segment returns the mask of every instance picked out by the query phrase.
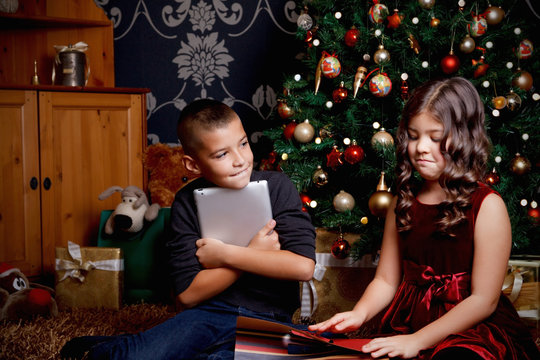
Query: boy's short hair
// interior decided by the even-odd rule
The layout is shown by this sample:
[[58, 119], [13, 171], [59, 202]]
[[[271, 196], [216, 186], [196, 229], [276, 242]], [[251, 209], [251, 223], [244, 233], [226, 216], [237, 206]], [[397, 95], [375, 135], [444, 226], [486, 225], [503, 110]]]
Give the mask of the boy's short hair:
[[235, 111], [230, 107], [219, 101], [211, 99], [196, 100], [189, 104], [182, 110], [178, 120], [177, 131], [177, 135], [185, 153], [189, 155], [194, 155], [199, 144], [198, 132], [201, 130], [210, 130], [222, 127], [228, 124], [236, 115]]

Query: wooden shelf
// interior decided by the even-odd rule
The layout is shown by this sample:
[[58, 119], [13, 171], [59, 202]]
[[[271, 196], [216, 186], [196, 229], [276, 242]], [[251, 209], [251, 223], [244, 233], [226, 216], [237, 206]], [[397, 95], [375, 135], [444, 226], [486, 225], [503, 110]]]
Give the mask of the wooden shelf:
[[107, 20], [91, 20], [68, 18], [44, 16], [29, 16], [18, 14], [10, 14], [0, 13], [0, 29], [8, 29], [19, 28], [23, 29], [34, 28], [58, 28], [65, 27], [63, 28], [78, 27], [106, 27], [111, 25], [111, 22]]

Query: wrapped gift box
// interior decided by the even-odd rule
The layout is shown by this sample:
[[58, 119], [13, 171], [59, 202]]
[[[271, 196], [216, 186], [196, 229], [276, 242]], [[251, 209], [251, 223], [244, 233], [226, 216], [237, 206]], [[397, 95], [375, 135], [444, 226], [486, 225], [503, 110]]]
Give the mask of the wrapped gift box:
[[503, 292], [509, 297], [521, 318], [532, 320], [536, 322], [540, 319], [540, 256], [513, 256], [509, 261], [508, 272], [503, 285]]
[[56, 270], [55, 277], [56, 299], [59, 309], [63, 309], [76, 307], [83, 308], [102, 308], [119, 309], [122, 303], [122, 296], [124, 267], [122, 250], [118, 248], [81, 247], [77, 244], [68, 241], [68, 248], [56, 247]]
[[[317, 263], [313, 279], [308, 282], [301, 282], [302, 305], [298, 315], [299, 321], [312, 323], [326, 320], [336, 313], [351, 310], [359, 299], [375, 274], [376, 266], [370, 254], [356, 261], [349, 257], [342, 259], [335, 258], [331, 253], [332, 244], [339, 237], [339, 233], [317, 228], [316, 253]], [[344, 233], [343, 237], [351, 244], [358, 239], [359, 235], [351, 233]]]

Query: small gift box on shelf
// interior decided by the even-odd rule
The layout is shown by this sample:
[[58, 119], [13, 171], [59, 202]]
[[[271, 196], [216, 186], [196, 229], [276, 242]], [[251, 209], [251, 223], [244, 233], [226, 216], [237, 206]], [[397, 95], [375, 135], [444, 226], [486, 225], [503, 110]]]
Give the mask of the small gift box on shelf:
[[68, 241], [68, 248], [56, 247], [56, 270], [55, 277], [56, 299], [59, 309], [63, 309], [76, 307], [81, 308], [102, 308], [119, 309], [122, 303], [122, 297], [124, 266], [122, 250], [118, 248], [81, 247], [77, 244]]
[[503, 293], [507, 295], [512, 302], [520, 317], [528, 324], [537, 327], [540, 319], [540, 256], [512, 256], [508, 264], [508, 272], [503, 285]]
[[376, 263], [371, 255], [367, 255], [356, 261], [348, 256], [343, 259], [337, 258], [332, 252], [332, 246], [336, 245], [336, 241], [345, 241], [350, 244], [358, 239], [358, 235], [353, 233], [344, 233], [341, 238], [339, 232], [330, 231], [319, 227], [316, 231], [316, 266], [312, 280], [301, 283], [301, 308], [299, 312], [300, 321], [306, 323], [320, 322], [329, 318], [338, 312], [348, 311], [352, 309], [363, 293], [365, 289], [374, 276], [376, 268]]

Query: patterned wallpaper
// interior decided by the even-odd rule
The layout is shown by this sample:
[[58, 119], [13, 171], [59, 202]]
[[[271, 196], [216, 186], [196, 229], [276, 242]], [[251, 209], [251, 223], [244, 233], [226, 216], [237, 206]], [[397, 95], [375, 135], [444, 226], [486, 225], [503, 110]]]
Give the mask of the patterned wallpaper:
[[114, 30], [115, 68], [116, 87], [145, 87], [152, 91], [147, 97], [148, 144], [160, 142], [178, 145], [176, 134], [176, 122], [181, 109], [188, 103], [199, 98], [212, 98], [225, 102], [239, 114], [250, 137], [256, 157], [264, 156], [271, 148], [261, 137], [261, 130], [273, 126], [271, 116], [276, 106], [276, 95], [283, 90], [281, 86], [283, 75], [294, 70], [297, 54], [303, 47], [295, 37], [297, 14], [294, 1], [273, 0], [94, 0], [113, 22]]

